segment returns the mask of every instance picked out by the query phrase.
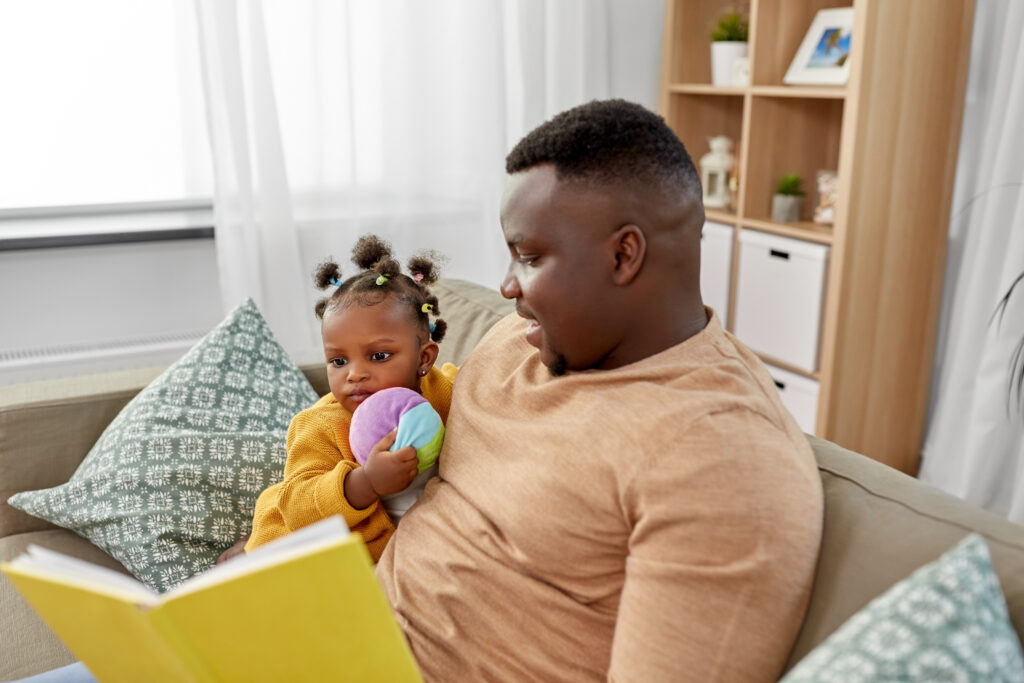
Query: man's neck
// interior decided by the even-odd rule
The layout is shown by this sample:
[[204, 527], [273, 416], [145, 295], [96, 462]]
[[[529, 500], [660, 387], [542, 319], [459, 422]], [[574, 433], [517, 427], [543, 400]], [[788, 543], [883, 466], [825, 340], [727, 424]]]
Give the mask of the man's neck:
[[703, 303], [699, 300], [685, 305], [680, 301], [674, 301], [657, 315], [648, 315], [648, 320], [637, 324], [629, 337], [625, 338], [597, 367], [601, 369], [613, 369], [627, 365], [657, 354], [684, 342], [702, 331], [707, 325], [709, 319]]

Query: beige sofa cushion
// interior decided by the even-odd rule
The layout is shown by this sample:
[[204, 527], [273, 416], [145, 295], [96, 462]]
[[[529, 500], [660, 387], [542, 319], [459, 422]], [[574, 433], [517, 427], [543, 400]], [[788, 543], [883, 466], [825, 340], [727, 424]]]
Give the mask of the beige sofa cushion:
[[10, 507], [6, 500], [16, 492], [54, 487], [66, 482], [110, 422], [136, 393], [160, 374], [165, 368], [143, 369], [0, 387], [0, 538], [23, 532], [57, 528], [51, 524]]
[[869, 602], [925, 564], [933, 561], [974, 530], [985, 538], [1009, 608], [1010, 618], [1019, 634], [1024, 626], [1024, 528], [958, 499], [866, 457], [815, 437], [809, 437], [822, 475], [825, 499], [825, 523], [819, 562], [808, 612], [786, 668], [788, 669]]

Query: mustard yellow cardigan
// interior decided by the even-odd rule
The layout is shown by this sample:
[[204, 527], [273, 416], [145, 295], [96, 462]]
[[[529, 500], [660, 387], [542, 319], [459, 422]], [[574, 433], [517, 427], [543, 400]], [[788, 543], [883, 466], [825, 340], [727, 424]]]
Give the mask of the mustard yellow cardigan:
[[[248, 551], [297, 529], [335, 514], [341, 514], [351, 529], [361, 535], [374, 561], [378, 560], [395, 528], [379, 499], [364, 509], [355, 509], [344, 496], [344, 482], [348, 474], [359, 466], [350, 449], [348, 437], [351, 415], [331, 394], [327, 394], [309, 408], [297, 414], [290, 423], [287, 435], [287, 457], [283, 481], [265, 489], [256, 502], [252, 533], [245, 547]], [[459, 368], [447, 362], [441, 369], [433, 367], [421, 381], [420, 391], [447, 423], [454, 379]]]

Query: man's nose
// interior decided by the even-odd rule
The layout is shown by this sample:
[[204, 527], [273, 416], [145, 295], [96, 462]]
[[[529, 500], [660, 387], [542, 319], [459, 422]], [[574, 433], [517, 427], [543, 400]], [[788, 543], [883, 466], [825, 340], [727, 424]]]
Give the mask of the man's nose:
[[501, 295], [508, 299], [518, 298], [520, 295], [520, 289], [518, 281], [510, 270], [506, 274], [499, 288]]

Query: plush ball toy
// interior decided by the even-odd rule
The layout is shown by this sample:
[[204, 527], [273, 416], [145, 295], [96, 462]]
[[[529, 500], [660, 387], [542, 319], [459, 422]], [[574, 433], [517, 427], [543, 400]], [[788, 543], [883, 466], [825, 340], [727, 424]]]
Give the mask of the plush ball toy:
[[421, 473], [435, 463], [439, 454], [444, 436], [444, 426], [438, 413], [424, 397], [411, 389], [396, 387], [375, 392], [361, 403], [352, 414], [349, 432], [349, 442], [353, 455], [360, 464], [365, 464], [373, 446], [397, 426], [398, 432], [391, 450], [398, 450], [407, 446], [415, 446], [419, 462], [418, 469]]

